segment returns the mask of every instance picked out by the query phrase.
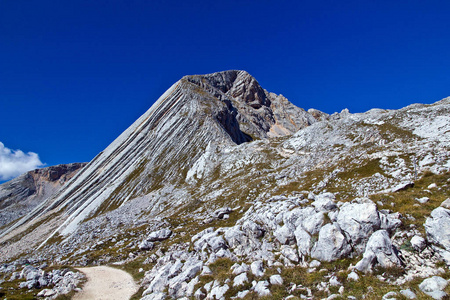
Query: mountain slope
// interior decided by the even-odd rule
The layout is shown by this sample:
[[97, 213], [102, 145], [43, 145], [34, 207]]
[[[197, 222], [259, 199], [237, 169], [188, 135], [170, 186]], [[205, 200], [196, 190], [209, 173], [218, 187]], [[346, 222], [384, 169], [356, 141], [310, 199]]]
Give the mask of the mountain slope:
[[[140, 118], [50, 199], [13, 226], [1, 237], [0, 260], [9, 261], [23, 254], [28, 258], [60, 265], [90, 265], [114, 263], [133, 273], [140, 281], [142, 299], [192, 297], [199, 298], [264, 297], [283, 299], [292, 295], [300, 298], [349, 297], [379, 299], [389, 292], [399, 293], [407, 288], [419, 297], [426, 297], [428, 290], [420, 287], [416, 278], [438, 276], [450, 279], [450, 237], [445, 230], [450, 224], [450, 137], [450, 97], [430, 105], [414, 104], [399, 110], [374, 109], [364, 113], [351, 114], [346, 110], [330, 115], [312, 109], [307, 112], [294, 106], [283, 97], [272, 94], [261, 88], [253, 77], [242, 71], [229, 71], [205, 75], [186, 76], [174, 85]], [[26, 252], [39, 245], [38, 251]]]
[[244, 71], [227, 71], [201, 76], [186, 76], [176, 83], [158, 99], [155, 104], [91, 162], [66, 186], [53, 197], [37, 207], [28, 215], [6, 230], [3, 235], [24, 225], [31, 224], [52, 214], [48, 224], [62, 234], [72, 233], [78, 224], [87, 218], [121, 206], [130, 199], [146, 195], [161, 188], [166, 184], [177, 185], [183, 183], [185, 175], [211, 143], [220, 148], [242, 143], [272, 135], [287, 135], [316, 121], [310, 114], [290, 104], [284, 97], [271, 94], [262, 89], [254, 78]]

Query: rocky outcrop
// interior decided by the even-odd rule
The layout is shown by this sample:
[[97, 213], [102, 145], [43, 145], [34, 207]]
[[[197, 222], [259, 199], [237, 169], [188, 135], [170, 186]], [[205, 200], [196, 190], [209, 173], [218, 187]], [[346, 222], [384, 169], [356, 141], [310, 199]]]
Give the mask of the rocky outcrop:
[[65, 184], [82, 168], [87, 164], [85, 163], [74, 163], [70, 164], [59, 165], [30, 171], [10, 181], [0, 185], [0, 228], [15, 220], [23, 216], [29, 212], [39, 204], [50, 198], [53, 194]]

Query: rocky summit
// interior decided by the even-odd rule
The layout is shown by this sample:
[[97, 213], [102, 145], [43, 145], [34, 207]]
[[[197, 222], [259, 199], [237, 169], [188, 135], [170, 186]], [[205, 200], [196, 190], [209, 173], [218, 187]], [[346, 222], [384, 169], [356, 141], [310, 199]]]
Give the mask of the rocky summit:
[[450, 291], [450, 116], [450, 97], [430, 105], [416, 104], [397, 110], [373, 109], [364, 113], [352, 114], [347, 110], [329, 115], [314, 109], [305, 110], [295, 106], [284, 97], [264, 90], [252, 76], [244, 71], [227, 71], [204, 75], [185, 76], [166, 91], [154, 105], [88, 164], [63, 165], [29, 172], [0, 186], [0, 296], [54, 299], [63, 294], [71, 295], [81, 287], [83, 275], [73, 268], [100, 265], [111, 265], [129, 271], [141, 287], [134, 299], [369, 299], [445, 299]]

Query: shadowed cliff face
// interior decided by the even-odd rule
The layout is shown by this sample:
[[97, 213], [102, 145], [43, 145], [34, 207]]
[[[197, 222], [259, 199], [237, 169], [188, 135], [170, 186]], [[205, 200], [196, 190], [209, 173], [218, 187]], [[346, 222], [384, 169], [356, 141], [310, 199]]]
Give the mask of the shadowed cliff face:
[[161, 96], [155, 104], [91, 162], [67, 185], [62, 188], [44, 204], [38, 206], [26, 217], [21, 220], [7, 231], [56, 211], [59, 217], [50, 219], [53, 227], [61, 225], [57, 231], [67, 234], [73, 231], [79, 223], [86, 219], [114, 209], [131, 199], [146, 195], [169, 185], [178, 186], [184, 184], [187, 172], [202, 155], [210, 144], [214, 144], [217, 149], [234, 146], [257, 139], [290, 134], [316, 120], [303, 110], [294, 106], [282, 96], [277, 96], [264, 90], [253, 77], [244, 71], [227, 71], [205, 75], [185, 76]]
[[[259, 84], [251, 75], [244, 71], [237, 71], [233, 70], [205, 75], [186, 76], [185, 79], [195, 84], [215, 98], [219, 100], [227, 103], [228, 107], [226, 113], [226, 119], [222, 114], [218, 121], [223, 124], [230, 136], [235, 136], [238, 131], [244, 132], [244, 137], [237, 136], [233, 140], [238, 144], [254, 139], [289, 135], [317, 121], [311, 114], [295, 106], [282, 96], [267, 92]], [[239, 131], [234, 124], [234, 118], [239, 125]]]

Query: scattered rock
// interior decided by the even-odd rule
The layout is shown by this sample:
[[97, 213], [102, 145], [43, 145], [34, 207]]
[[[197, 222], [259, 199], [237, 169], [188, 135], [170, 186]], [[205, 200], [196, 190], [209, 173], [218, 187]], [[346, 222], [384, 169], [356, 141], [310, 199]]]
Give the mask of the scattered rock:
[[248, 282], [248, 278], [246, 273], [241, 273], [241, 274], [235, 277], [233, 281], [233, 285], [234, 287], [242, 285], [246, 282]]
[[422, 237], [418, 235], [416, 235], [412, 237], [410, 241], [412, 247], [416, 250], [420, 252], [421, 251], [426, 247], [426, 240]]
[[222, 219], [226, 216], [230, 214], [232, 211], [232, 209], [228, 207], [222, 207], [224, 208], [220, 208], [215, 211], [214, 212], [213, 214], [215, 218]]
[[444, 278], [437, 276], [433, 276], [433, 277], [425, 279], [419, 286], [420, 290], [428, 295], [434, 299], [441, 299], [448, 295], [442, 290], [444, 290], [448, 283]]
[[359, 275], [355, 272], [353, 271], [349, 273], [347, 277], [348, 280], [352, 280], [357, 281], [359, 280]]
[[256, 277], [260, 277], [264, 275], [263, 262], [259, 260], [254, 262], [252, 262], [250, 267], [252, 272]]
[[274, 275], [270, 276], [269, 280], [271, 285], [283, 285], [283, 280], [281, 276], [279, 275]]
[[149, 234], [146, 240], [150, 242], [161, 241], [168, 239], [172, 234], [172, 232], [171, 230], [166, 228], [167, 229], [163, 229], [153, 232]]
[[311, 257], [315, 258], [322, 261], [332, 261], [337, 259], [343, 257], [347, 256], [351, 251], [351, 247], [348, 243], [347, 239], [339, 228], [337, 224], [327, 224], [322, 227], [319, 233], [319, 237], [317, 242], [314, 246], [311, 252]]
[[432, 211], [430, 217], [428, 217], [424, 225], [426, 230], [427, 236], [428, 241], [432, 243], [440, 246], [444, 248], [445, 250], [450, 251], [450, 210], [442, 207], [438, 207]]
[[409, 289], [404, 289], [406, 290], [401, 290], [400, 293], [401, 294], [405, 297], [409, 299], [415, 299], [417, 298], [415, 293]]
[[388, 234], [386, 230], [378, 230], [372, 234], [367, 243], [366, 249], [363, 255], [363, 259], [358, 262], [355, 267], [358, 270], [364, 272], [371, 270], [372, 266], [376, 263], [383, 267], [401, 266], [401, 261], [398, 256], [396, 250], [393, 246]]
[[423, 204], [427, 203], [430, 199], [427, 197], [423, 197], [421, 198], [416, 198], [416, 202], [417, 201], [422, 204]]
[[253, 288], [254, 291], [261, 297], [266, 296], [270, 296], [271, 294], [271, 293], [268, 287], [269, 287], [269, 283], [266, 281], [260, 281], [256, 283], [256, 284]]
[[448, 198], [442, 202], [440, 206], [447, 209], [450, 209], [450, 198]]

